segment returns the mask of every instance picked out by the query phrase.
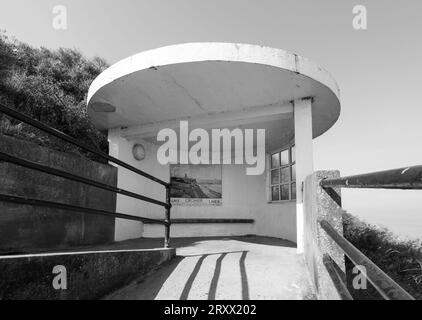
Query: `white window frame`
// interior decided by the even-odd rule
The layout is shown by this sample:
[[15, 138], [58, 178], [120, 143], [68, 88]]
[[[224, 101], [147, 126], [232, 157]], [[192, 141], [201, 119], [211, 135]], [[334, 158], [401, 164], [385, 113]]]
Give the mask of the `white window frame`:
[[[267, 188], [268, 192], [267, 193], [268, 203], [277, 203], [296, 202], [296, 197], [292, 199], [293, 193], [293, 188], [296, 188], [296, 179], [293, 179], [293, 167], [296, 166], [296, 158], [293, 162], [293, 156], [292, 149], [295, 149], [295, 144], [293, 143], [283, 148], [278, 149], [271, 152], [267, 155]], [[287, 150], [288, 152], [289, 156], [289, 163], [286, 165], [281, 165], [280, 163], [278, 167], [272, 167], [272, 156], [278, 153], [279, 154]], [[279, 179], [278, 183], [274, 184], [272, 182], [272, 171], [279, 170], [289, 168], [289, 181], [285, 183], [280, 182], [281, 176], [281, 172], [279, 172]], [[289, 187], [289, 199], [281, 200], [281, 187], [286, 185], [290, 186]], [[273, 187], [279, 186], [279, 200], [273, 200], [272, 193]]]

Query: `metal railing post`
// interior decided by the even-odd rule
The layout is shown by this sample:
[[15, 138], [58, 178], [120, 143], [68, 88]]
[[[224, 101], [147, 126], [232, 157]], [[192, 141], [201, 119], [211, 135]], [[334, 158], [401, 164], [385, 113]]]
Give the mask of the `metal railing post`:
[[166, 201], [167, 205], [165, 209], [165, 235], [164, 246], [165, 248], [169, 248], [170, 246], [170, 236], [171, 216], [171, 208], [170, 189], [170, 185], [169, 185], [167, 186], [166, 187]]

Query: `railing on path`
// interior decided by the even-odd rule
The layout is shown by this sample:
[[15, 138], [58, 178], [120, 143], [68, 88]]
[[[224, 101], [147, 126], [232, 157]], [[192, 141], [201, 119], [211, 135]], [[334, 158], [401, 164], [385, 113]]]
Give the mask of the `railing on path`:
[[162, 180], [132, 166], [120, 160], [102, 152], [90, 146], [77, 141], [76, 139], [41, 122], [33, 119], [19, 112], [0, 103], [0, 111], [8, 116], [32, 126], [48, 134], [65, 141], [84, 150], [148, 179], [165, 187], [166, 193], [166, 200], [165, 202], [150, 198], [146, 196], [115, 187], [60, 170], [48, 167], [0, 152], [0, 161], [6, 162], [54, 176], [56, 176], [116, 193], [157, 205], [165, 208], [165, 218], [161, 220], [114, 212], [84, 207], [75, 206], [67, 204], [23, 197], [14, 196], [6, 194], [0, 194], [0, 201], [29, 205], [63, 209], [76, 212], [84, 212], [88, 214], [107, 216], [134, 221], [139, 221], [147, 223], [153, 223], [165, 225], [164, 244], [165, 249], [170, 247], [170, 229], [171, 221], [170, 212], [171, 208], [170, 197], [170, 184]]
[[[341, 207], [341, 198], [334, 188], [372, 188], [389, 189], [418, 190], [422, 190], [422, 166], [415, 166], [398, 169], [359, 175], [341, 178], [326, 179], [321, 181], [320, 185], [335, 202]], [[415, 300], [412, 296], [386, 274], [361, 252], [335, 230], [335, 228], [326, 220], [319, 221], [321, 227], [327, 234], [338, 246], [344, 253], [358, 268], [361, 266], [365, 267], [367, 278], [381, 296], [387, 300]], [[336, 272], [339, 268], [331, 257], [328, 255], [324, 257], [324, 264], [333, 281], [340, 296], [344, 299], [352, 299], [343, 278]]]

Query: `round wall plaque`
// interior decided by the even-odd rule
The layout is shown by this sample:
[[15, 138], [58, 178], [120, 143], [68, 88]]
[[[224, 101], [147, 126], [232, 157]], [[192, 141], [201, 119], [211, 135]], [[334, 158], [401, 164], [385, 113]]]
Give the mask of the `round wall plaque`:
[[141, 161], [145, 159], [146, 155], [146, 152], [144, 146], [141, 144], [135, 144], [132, 150], [133, 156], [137, 161]]

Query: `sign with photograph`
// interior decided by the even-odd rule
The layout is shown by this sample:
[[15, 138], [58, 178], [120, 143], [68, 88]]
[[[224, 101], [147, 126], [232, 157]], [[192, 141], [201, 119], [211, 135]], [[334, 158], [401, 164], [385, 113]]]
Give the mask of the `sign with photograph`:
[[171, 171], [171, 202], [173, 205], [192, 206], [217, 206], [222, 205], [222, 165], [171, 165], [170, 169]]

